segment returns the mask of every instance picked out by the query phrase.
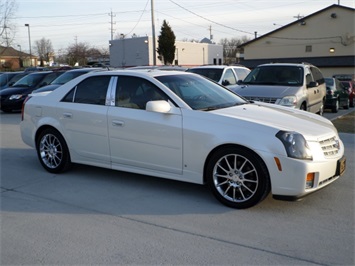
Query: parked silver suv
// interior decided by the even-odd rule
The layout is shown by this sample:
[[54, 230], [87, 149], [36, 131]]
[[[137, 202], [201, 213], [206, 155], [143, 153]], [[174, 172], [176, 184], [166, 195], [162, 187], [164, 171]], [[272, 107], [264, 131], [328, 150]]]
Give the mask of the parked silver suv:
[[307, 63], [272, 63], [260, 65], [252, 70], [246, 78], [236, 86], [230, 88], [235, 92], [249, 100], [267, 102], [304, 110], [316, 113], [323, 114], [326, 92], [326, 87], [323, 75], [317, 67]]
[[238, 80], [242, 80], [250, 73], [250, 69], [243, 66], [237, 65], [233, 66], [219, 65], [205, 65], [191, 68], [186, 71], [188, 72], [197, 73], [210, 79], [218, 83], [227, 87], [234, 86], [232, 85], [237, 85]]

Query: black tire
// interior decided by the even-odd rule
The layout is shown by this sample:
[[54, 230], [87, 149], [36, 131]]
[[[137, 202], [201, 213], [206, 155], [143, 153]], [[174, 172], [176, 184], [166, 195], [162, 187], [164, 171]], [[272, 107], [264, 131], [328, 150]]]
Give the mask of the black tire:
[[300, 107], [300, 111], [301, 110], [307, 111], [306, 103], [302, 103]]
[[243, 209], [251, 207], [257, 204], [265, 198], [270, 193], [270, 179], [268, 171], [263, 161], [253, 152], [244, 148], [236, 146], [231, 146], [226, 148], [220, 149], [213, 154], [208, 162], [206, 169], [206, 180], [212, 192], [217, 199], [226, 206], [238, 209]]
[[4, 108], [2, 109], [1, 110], [5, 113], [12, 113], [12, 111], [13, 110]]
[[349, 109], [350, 102], [348, 98], [347, 101], [346, 105], [343, 106], [344, 109]]
[[37, 154], [40, 161], [43, 167], [49, 172], [54, 173], [58, 173], [66, 171], [71, 165], [70, 154], [66, 143], [64, 139], [60, 133], [56, 129], [49, 128], [40, 133], [36, 143]]
[[332, 106], [332, 111], [333, 113], [337, 113], [339, 109], [339, 102], [337, 99], [336, 102], [334, 106]]

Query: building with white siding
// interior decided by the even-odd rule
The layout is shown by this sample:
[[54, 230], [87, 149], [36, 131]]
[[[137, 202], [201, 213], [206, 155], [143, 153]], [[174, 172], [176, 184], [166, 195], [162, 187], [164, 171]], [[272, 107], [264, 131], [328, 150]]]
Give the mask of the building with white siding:
[[[113, 67], [120, 67], [147, 66], [151, 66], [154, 64], [153, 55], [153, 38], [148, 36], [143, 37], [123, 38], [110, 41], [110, 65]], [[175, 44], [176, 48], [174, 62], [172, 64], [187, 67], [210, 64], [219, 65], [223, 65], [223, 46], [215, 44], [176, 41]], [[156, 65], [163, 65], [163, 62], [159, 60], [157, 52], [156, 54]], [[156, 43], [156, 48], [159, 46]]]

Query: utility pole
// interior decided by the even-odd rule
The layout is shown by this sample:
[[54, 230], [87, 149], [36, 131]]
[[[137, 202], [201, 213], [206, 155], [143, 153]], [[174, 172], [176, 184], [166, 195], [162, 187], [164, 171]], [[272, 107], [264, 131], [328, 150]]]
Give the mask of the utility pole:
[[210, 39], [212, 42], [213, 37], [212, 32], [212, 27], [210, 24], [209, 29], [210, 35]]
[[153, 44], [153, 64], [155, 67], [156, 63], [156, 44], [155, 27], [154, 10], [154, 0], [151, 0], [151, 12], [152, 28], [152, 36], [153, 42], [152, 40]]
[[111, 26], [110, 30], [111, 34], [111, 40], [113, 40], [113, 36], [114, 30], [113, 26], [115, 23], [113, 21], [113, 17], [114, 17], [117, 15], [113, 14], [112, 9], [111, 12], [108, 14], [111, 18], [111, 23], [110, 21]]

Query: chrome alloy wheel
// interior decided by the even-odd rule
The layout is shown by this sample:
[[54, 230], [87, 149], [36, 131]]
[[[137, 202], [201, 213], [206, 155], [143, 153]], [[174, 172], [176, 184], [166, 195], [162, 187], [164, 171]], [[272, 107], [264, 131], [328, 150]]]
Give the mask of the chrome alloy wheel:
[[43, 163], [49, 168], [54, 169], [58, 167], [61, 163], [63, 159], [63, 148], [61, 143], [57, 137], [55, 135], [51, 134], [46, 134], [41, 138], [39, 147], [40, 157]]
[[227, 154], [219, 159], [216, 163], [213, 170], [213, 180], [215, 188], [222, 197], [229, 201], [236, 202], [244, 202], [252, 198], [257, 191], [259, 183], [259, 179], [257, 170], [251, 161], [245, 157], [237, 154]]

